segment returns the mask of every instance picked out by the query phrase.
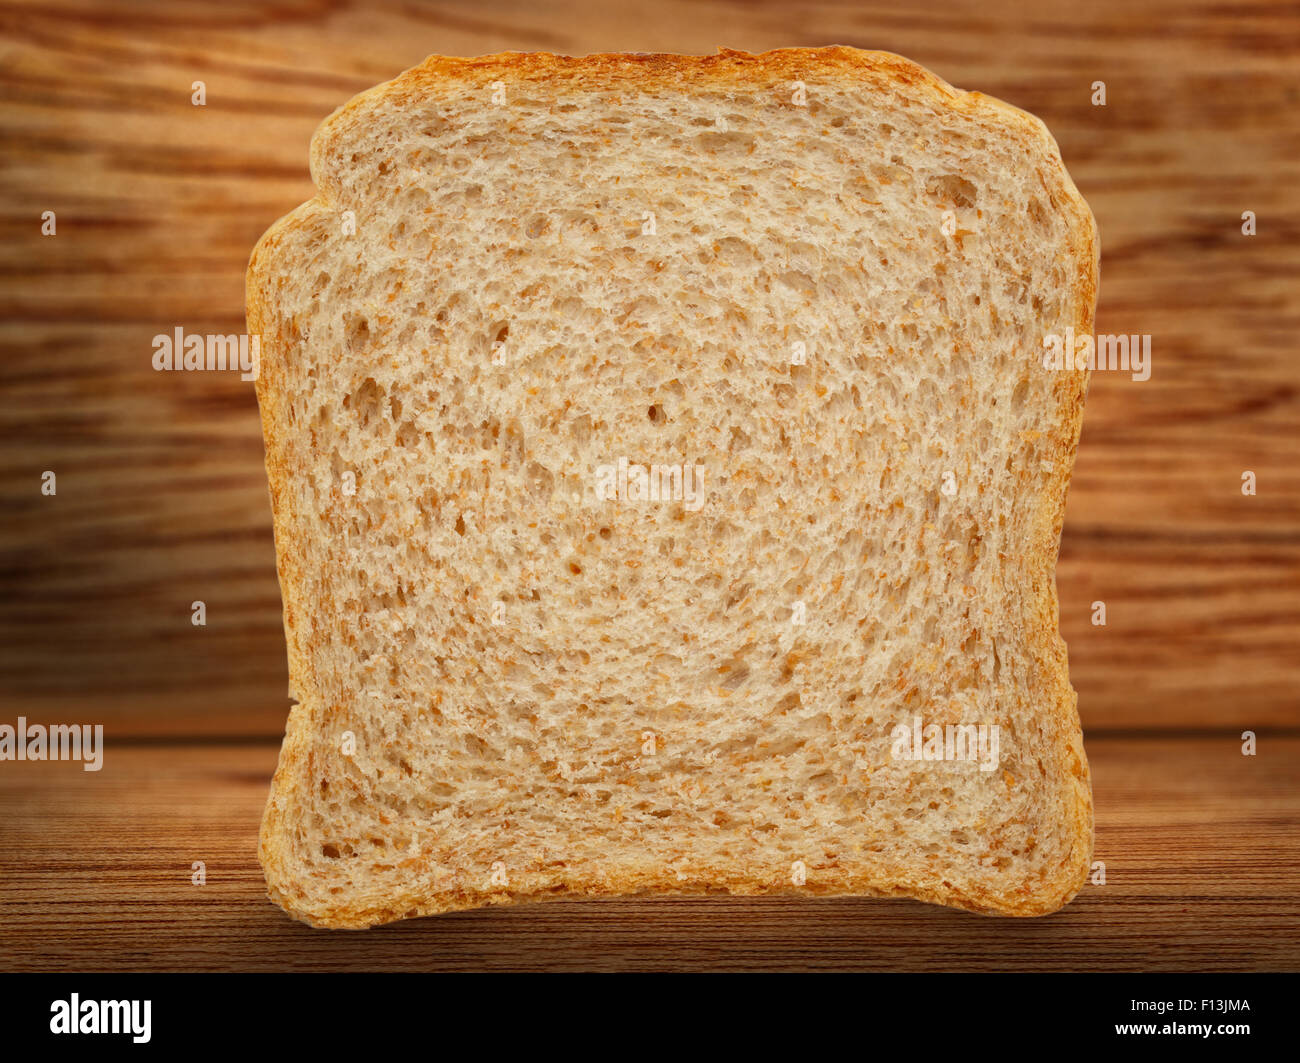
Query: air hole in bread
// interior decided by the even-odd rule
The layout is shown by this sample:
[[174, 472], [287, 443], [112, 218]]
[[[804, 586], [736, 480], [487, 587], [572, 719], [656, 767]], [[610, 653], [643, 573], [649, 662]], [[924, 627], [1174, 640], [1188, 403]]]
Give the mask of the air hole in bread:
[[930, 178], [925, 185], [927, 193], [964, 208], [975, 207], [977, 199], [977, 189], [973, 183], [957, 174], [946, 174]]
[[695, 140], [699, 149], [711, 155], [729, 154], [733, 153], [746, 154], [752, 153], [756, 145], [756, 138], [753, 134], [740, 131], [721, 132], [713, 131], [700, 134]]
[[344, 316], [344, 333], [345, 341], [351, 353], [359, 352], [370, 340], [370, 329], [368, 320], [362, 314], [350, 313]]
[[721, 685], [725, 690], [736, 691], [746, 680], [750, 674], [750, 667], [744, 663], [734, 666], [724, 666], [723, 671], [729, 671]]
[[404, 448], [414, 448], [418, 446], [421, 438], [421, 434], [416, 427], [414, 421], [406, 421], [401, 424], [396, 432], [395, 439], [396, 444]]
[[809, 299], [816, 297], [818, 288], [816, 283], [812, 276], [805, 272], [797, 270], [791, 270], [778, 273], [776, 279], [788, 288]]
[[1029, 381], [1027, 377], [1023, 377], [1015, 386], [1012, 392], [1010, 403], [1011, 412], [1018, 415], [1022, 411], [1028, 391]]
[[343, 406], [354, 414], [364, 426], [381, 419], [385, 394], [374, 378], [367, 378], [360, 387], [343, 398]]

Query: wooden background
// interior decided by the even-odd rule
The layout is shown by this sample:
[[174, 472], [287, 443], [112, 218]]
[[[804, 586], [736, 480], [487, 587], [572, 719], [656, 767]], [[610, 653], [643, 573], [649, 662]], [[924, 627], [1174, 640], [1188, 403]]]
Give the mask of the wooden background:
[[[0, 464], [0, 719], [104, 722], [109, 769], [0, 764], [0, 968], [687, 967], [1300, 969], [1300, 720], [1296, 696], [1300, 602], [1300, 360], [1300, 17], [1294, 4], [1194, 2], [733, 3], [438, 2], [118, 3], [0, 2], [0, 272], [3, 460]], [[263, 900], [253, 840], [287, 707], [285, 657], [257, 412], [251, 384], [215, 374], [155, 374], [149, 364], [156, 332], [243, 332], [243, 270], [254, 241], [272, 221], [311, 194], [306, 149], [315, 124], [350, 96], [437, 52], [470, 55], [502, 50], [703, 52], [835, 43], [898, 51], [955, 84], [1003, 98], [1044, 118], [1102, 231], [1102, 279], [1097, 331], [1153, 334], [1152, 379], [1096, 374], [1071, 493], [1058, 577], [1063, 623], [1095, 777], [1099, 851], [1109, 875], [1060, 915], [1030, 924], [980, 919], [905, 902], [626, 901], [464, 914], [359, 935], [323, 935], [292, 924]], [[189, 886], [190, 861], [208, 861], [210, 885]], [[1243, 729], [1260, 733], [1260, 756], [1239, 755]], [[58, 472], [57, 497], [39, 494], [42, 471]], [[1240, 234], [1242, 211], [1258, 213], [1258, 236]], [[1107, 602], [1108, 626], [1089, 623], [1092, 601]], [[190, 625], [193, 600], [207, 602], [207, 627]], [[57, 212], [58, 236], [39, 235], [45, 210]], [[1258, 496], [1241, 495], [1242, 471], [1258, 474]], [[1107, 82], [1107, 107], [1089, 103], [1095, 80]], [[193, 81], [206, 82], [207, 106], [190, 105]]]

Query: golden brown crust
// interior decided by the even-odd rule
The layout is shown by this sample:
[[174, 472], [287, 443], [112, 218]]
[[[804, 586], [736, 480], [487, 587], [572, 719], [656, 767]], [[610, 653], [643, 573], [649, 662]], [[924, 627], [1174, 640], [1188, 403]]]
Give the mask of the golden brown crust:
[[247, 313], [250, 333], [264, 335], [262, 371], [257, 383], [273, 509], [278, 566], [284, 601], [292, 694], [301, 701], [291, 712], [260, 835], [260, 858], [267, 877], [269, 896], [297, 918], [321, 927], [360, 928], [402, 918], [515, 901], [648, 893], [663, 895], [726, 893], [741, 895], [793, 894], [904, 897], [991, 914], [1034, 916], [1056, 911], [1077, 893], [1089, 871], [1094, 833], [1091, 788], [1073, 689], [1069, 685], [1065, 646], [1058, 633], [1058, 605], [1054, 573], [1069, 481], [1080, 434], [1088, 372], [1061, 373], [1056, 385], [1063, 416], [1050, 427], [1046, 456], [1055, 467], [1033, 523], [1035, 547], [1024, 561], [1036, 596], [1032, 606], [1042, 682], [1052, 692], [1046, 718], [1058, 737], [1059, 765], [1068, 775], [1072, 845], [1052, 877], [1007, 893], [927, 881], [913, 869], [891, 868], [861, 875], [835, 867], [795, 889], [774, 872], [771, 880], [728, 866], [706, 869], [686, 880], [660, 866], [631, 868], [595, 882], [578, 875], [560, 881], [520, 876], [511, 889], [493, 893], [453, 889], [429, 897], [413, 885], [376, 903], [324, 893], [307, 903], [295, 887], [287, 842], [311, 776], [312, 707], [318, 704], [298, 617], [308, 605], [297, 598], [302, 581], [289, 536], [293, 495], [280, 434], [283, 368], [264, 338], [276, 295], [273, 262], [284, 239], [330, 209], [332, 149], [376, 100], [397, 105], [420, 98], [435, 84], [569, 78], [583, 86], [644, 88], [690, 76], [692, 87], [755, 85], [832, 75], [886, 88], [903, 86], [936, 106], [989, 121], [1041, 148], [1054, 169], [1053, 202], [1069, 216], [1071, 260], [1079, 265], [1071, 293], [1076, 334], [1091, 334], [1098, 279], [1098, 241], [1092, 214], [1061, 163], [1056, 143], [1039, 119], [992, 97], [956, 89], [921, 66], [892, 53], [835, 47], [782, 49], [755, 55], [723, 49], [711, 57], [668, 54], [600, 54], [577, 58], [538, 53], [505, 53], [466, 59], [434, 56], [391, 81], [357, 96], [322, 123], [311, 143], [311, 169], [319, 194], [269, 228], [251, 255], [247, 278]]

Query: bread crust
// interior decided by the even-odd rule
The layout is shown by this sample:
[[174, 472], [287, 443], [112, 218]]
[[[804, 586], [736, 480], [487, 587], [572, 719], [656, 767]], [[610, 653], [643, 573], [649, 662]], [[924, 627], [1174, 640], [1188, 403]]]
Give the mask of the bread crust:
[[1054, 466], [1033, 516], [1034, 546], [1023, 560], [1034, 593], [1030, 641], [1051, 696], [1040, 711], [1058, 738], [1058, 755], [1072, 785], [1070, 850], [1055, 872], [1033, 886], [1002, 892], [930, 881], [914, 867], [881, 866], [862, 873], [836, 867], [796, 888], [779, 876], [767, 878], [730, 866], [705, 867], [684, 880], [669, 868], [649, 863], [593, 881], [583, 876], [521, 876], [497, 893], [455, 888], [430, 895], [409, 876], [410, 887], [372, 898], [320, 890], [308, 899], [290, 858], [289, 840], [313, 782], [314, 708], [320, 704], [312, 673], [300, 561], [292, 544], [294, 489], [283, 442], [283, 352], [268, 346], [265, 326], [277, 295], [276, 258], [284, 239], [332, 214], [332, 149], [377, 98], [396, 106], [420, 99], [431, 85], [457, 81], [468, 85], [566, 78], [583, 87], [626, 84], [629, 91], [691, 79], [691, 85], [733, 87], [826, 75], [859, 80], [883, 90], [904, 86], [936, 107], [968, 115], [1039, 148], [1050, 165], [1052, 204], [1068, 216], [1070, 261], [1076, 267], [1069, 292], [1075, 334], [1092, 334], [1098, 279], [1098, 242], [1094, 217], [1061, 162], [1055, 141], [1041, 120], [995, 98], [956, 89], [918, 64], [891, 53], [833, 47], [780, 49], [756, 55], [723, 49], [717, 55], [611, 54], [569, 57], [538, 53], [505, 53], [466, 59], [433, 56], [389, 82], [356, 96], [322, 123], [311, 142], [311, 169], [318, 195], [275, 223], [262, 237], [251, 255], [247, 276], [247, 315], [250, 334], [263, 334], [262, 367], [256, 386], [265, 444], [289, 663], [290, 695], [300, 700], [292, 709], [261, 827], [259, 853], [271, 898], [296, 918], [317, 927], [362, 928], [398, 919], [498, 903], [635, 894], [680, 895], [700, 894], [904, 897], [989, 914], [1036, 916], [1056, 911], [1073, 898], [1087, 878], [1093, 846], [1093, 813], [1090, 778], [1064, 644], [1059, 634], [1055, 571], [1068, 487], [1080, 435], [1089, 371], [1060, 372], [1054, 385], [1064, 417], [1048, 426], [1044, 453]]

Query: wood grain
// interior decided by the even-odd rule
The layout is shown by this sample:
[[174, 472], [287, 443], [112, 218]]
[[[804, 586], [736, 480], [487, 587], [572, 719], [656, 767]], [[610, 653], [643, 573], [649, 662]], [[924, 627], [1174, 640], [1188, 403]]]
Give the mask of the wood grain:
[[[1262, 736], [1257, 757], [1243, 757], [1233, 734], [1197, 737], [1111, 735], [1090, 743], [1098, 813], [1096, 858], [1106, 862], [1106, 885], [1088, 887], [1062, 912], [1035, 921], [985, 917], [904, 901], [700, 898], [546, 903], [452, 914], [358, 932], [317, 931], [294, 922], [268, 901], [255, 853], [257, 827], [276, 753], [271, 743], [152, 745], [109, 749], [102, 772], [85, 774], [76, 764], [25, 764], [0, 774], [0, 970], [129, 970], [932, 970], [1300, 970], [1300, 790], [1296, 786], [1300, 736]], [[206, 863], [207, 885], [190, 885], [191, 864]]]
[[[1087, 727], [1295, 726], [1300, 594], [1297, 328], [1300, 324], [1300, 19], [1293, 4], [1106, 0], [1033, 5], [994, 0], [902, 7], [889, 3], [547, 3], [148, 3], [121, 5], [58, 0], [0, 3], [0, 128], [8, 148], [0, 170], [0, 380], [4, 384], [0, 559], [0, 716], [57, 719], [88, 709], [116, 735], [280, 734], [284, 721], [286, 673], [261, 446], [252, 386], [217, 374], [157, 374], [150, 369], [151, 336], [171, 330], [242, 331], [243, 270], [251, 245], [272, 220], [311, 194], [306, 147], [315, 124], [348, 97], [433, 53], [468, 54], [514, 49], [695, 51], [841, 43], [900, 51], [957, 84], [1004, 98], [1044, 117], [1101, 225], [1103, 257], [1098, 331], [1153, 333], [1156, 368], [1147, 383], [1097, 375], [1067, 515], [1059, 578], [1062, 621]], [[58, 497], [40, 496], [39, 475], [58, 471]], [[1259, 236], [1241, 236], [1240, 213], [1258, 211]], [[40, 236], [41, 211], [57, 211], [58, 236]], [[191, 601], [207, 602], [208, 626], [190, 626]], [[1241, 496], [1241, 472], [1257, 472], [1259, 496]], [[1108, 603], [1108, 627], [1089, 623], [1094, 600]], [[1107, 107], [1089, 104], [1093, 81], [1107, 81]], [[207, 106], [190, 105], [193, 81], [207, 83]]]

